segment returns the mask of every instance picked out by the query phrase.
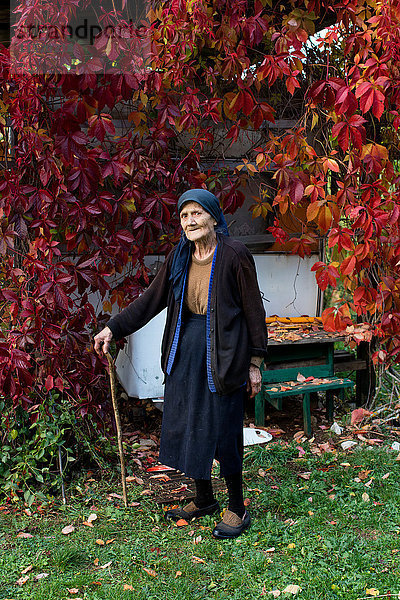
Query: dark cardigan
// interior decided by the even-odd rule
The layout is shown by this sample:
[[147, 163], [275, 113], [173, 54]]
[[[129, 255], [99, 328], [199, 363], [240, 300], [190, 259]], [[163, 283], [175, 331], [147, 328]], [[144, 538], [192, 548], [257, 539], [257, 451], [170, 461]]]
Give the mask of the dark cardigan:
[[[217, 394], [223, 395], [231, 393], [247, 381], [250, 358], [254, 356], [265, 356], [267, 344], [267, 332], [264, 309], [257, 281], [254, 259], [246, 247], [240, 242], [218, 234], [218, 244], [210, 303], [210, 321], [209, 328], [212, 376]], [[168, 309], [162, 345], [161, 365], [165, 373], [179, 314], [179, 306], [174, 297], [169, 277], [173, 250], [168, 256], [152, 283], [139, 297], [120, 313], [108, 322], [114, 338], [118, 340], [140, 329], [167, 306]]]

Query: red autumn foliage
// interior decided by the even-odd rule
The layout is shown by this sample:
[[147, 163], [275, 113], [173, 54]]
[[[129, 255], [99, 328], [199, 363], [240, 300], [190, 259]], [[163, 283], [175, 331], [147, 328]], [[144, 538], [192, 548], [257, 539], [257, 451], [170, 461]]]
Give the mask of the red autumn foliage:
[[[293, 252], [307, 256], [316, 240], [326, 241], [332, 257], [314, 267], [318, 284], [323, 289], [343, 283], [346, 294], [339, 307], [323, 315], [328, 328], [344, 329], [350, 321], [350, 310], [374, 325], [390, 360], [400, 361], [400, 252], [397, 156], [400, 101], [400, 8], [399, 3], [315, 0], [275, 5], [257, 0], [214, 0], [190, 2], [175, 0], [149, 5], [147, 15], [131, 29], [125, 0], [103, 13], [102, 22], [130, 32], [121, 36], [98, 35], [89, 57], [81, 45], [60, 40], [58, 53], [48, 51], [57, 64], [41, 72], [31, 48], [20, 41], [11, 61], [9, 48], [0, 52], [0, 131], [5, 138], [13, 128], [13, 150], [0, 175], [0, 307], [2, 319], [0, 346], [0, 382], [2, 393], [27, 408], [56, 389], [66, 395], [78, 412], [103, 411], [108, 392], [105, 365], [91, 352], [92, 333], [105, 323], [113, 304], [120, 308], [132, 300], [149, 281], [143, 260], [148, 253], [167, 252], [177, 237], [174, 201], [188, 187], [206, 186], [216, 192], [227, 212], [234, 212], [243, 202], [242, 184], [260, 172], [272, 173], [275, 190], [267, 205], [255, 203], [259, 216], [274, 211], [272, 231], [278, 240], [288, 243], [279, 216], [293, 212], [301, 230], [289, 240]], [[67, 23], [79, 3], [67, 0], [60, 5], [41, 3], [40, 10], [21, 1], [20, 26], [34, 16], [39, 23]], [[249, 132], [260, 132], [261, 142], [247, 154], [243, 165], [228, 172], [217, 164], [228, 147]], [[282, 99], [297, 106], [298, 126], [285, 131], [268, 129], [284, 112]], [[313, 41], [315, 65], [305, 59]], [[331, 24], [318, 38], [312, 38], [317, 23], [319, 30]]]

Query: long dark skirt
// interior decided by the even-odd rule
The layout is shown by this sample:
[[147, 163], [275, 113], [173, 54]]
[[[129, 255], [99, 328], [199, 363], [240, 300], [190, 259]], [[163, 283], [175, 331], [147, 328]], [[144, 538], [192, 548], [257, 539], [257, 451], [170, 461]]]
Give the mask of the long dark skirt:
[[206, 367], [206, 316], [189, 314], [185, 319], [172, 373], [166, 376], [163, 416], [159, 458], [162, 463], [184, 472], [187, 476], [198, 479], [210, 479], [213, 458], [219, 459], [221, 476], [227, 476], [241, 472], [243, 451], [243, 411], [245, 386], [228, 395], [219, 395], [210, 391], [208, 387]]

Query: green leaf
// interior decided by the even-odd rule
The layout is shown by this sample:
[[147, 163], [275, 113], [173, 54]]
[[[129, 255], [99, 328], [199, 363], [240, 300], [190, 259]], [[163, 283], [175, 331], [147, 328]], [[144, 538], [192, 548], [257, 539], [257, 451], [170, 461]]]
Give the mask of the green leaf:
[[24, 493], [24, 499], [26, 503], [30, 506], [32, 505], [35, 499], [34, 493], [33, 495], [30, 490], [26, 490]]

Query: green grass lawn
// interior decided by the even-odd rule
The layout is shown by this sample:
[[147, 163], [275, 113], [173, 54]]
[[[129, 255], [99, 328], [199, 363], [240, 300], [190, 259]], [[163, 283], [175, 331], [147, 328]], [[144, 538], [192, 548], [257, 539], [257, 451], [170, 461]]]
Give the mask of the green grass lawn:
[[[183, 527], [163, 523], [163, 510], [149, 496], [141, 494], [143, 487], [129, 485], [129, 501], [140, 503], [125, 509], [106, 497], [111, 492], [121, 492], [118, 479], [97, 482], [80, 480], [68, 489], [68, 505], [64, 507], [56, 502], [39, 513], [33, 506], [29, 517], [21, 506], [0, 512], [0, 599], [49, 600], [81, 599], [90, 600], [250, 599], [264, 597], [294, 598], [291, 592], [282, 593], [290, 585], [300, 599], [353, 599], [371, 597], [379, 592], [381, 597], [397, 598], [400, 591], [400, 461], [396, 461], [397, 453], [386, 447], [358, 447], [352, 453], [327, 453], [317, 457], [309, 451], [299, 460], [295, 443], [288, 445], [274, 442], [266, 446], [250, 448], [245, 459], [245, 491], [253, 521], [251, 529], [235, 541], [216, 541], [210, 535], [215, 519], [208, 517]], [[92, 512], [98, 515], [91, 528], [83, 523]], [[71, 534], [64, 535], [61, 530], [69, 524], [76, 528]], [[19, 586], [16, 581], [29, 576], [25, 584]], [[20, 532], [29, 533], [33, 537], [17, 537]], [[224, 495], [220, 493], [221, 504], [227, 503]], [[37, 580], [36, 575], [49, 574]]]

